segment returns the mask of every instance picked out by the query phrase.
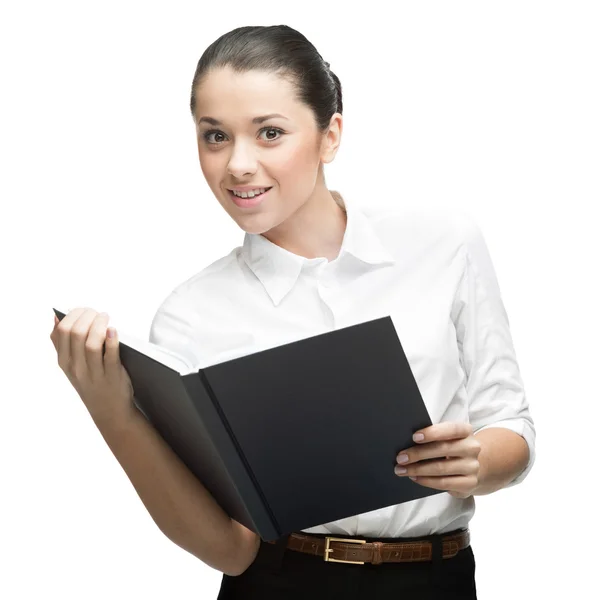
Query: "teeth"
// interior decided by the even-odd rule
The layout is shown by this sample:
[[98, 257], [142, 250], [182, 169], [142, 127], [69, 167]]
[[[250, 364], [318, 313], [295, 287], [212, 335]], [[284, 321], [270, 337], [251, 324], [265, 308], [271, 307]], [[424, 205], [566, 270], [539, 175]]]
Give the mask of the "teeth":
[[247, 191], [249, 192], [238, 192], [234, 190], [232, 191], [234, 195], [238, 196], [242, 198], [252, 198], [255, 196], [265, 192], [266, 188], [258, 188], [258, 189]]

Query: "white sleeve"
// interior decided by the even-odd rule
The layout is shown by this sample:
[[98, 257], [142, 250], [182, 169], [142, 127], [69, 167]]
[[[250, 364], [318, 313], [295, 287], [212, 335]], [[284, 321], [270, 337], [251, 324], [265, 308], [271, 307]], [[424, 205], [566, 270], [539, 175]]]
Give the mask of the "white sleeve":
[[489, 427], [500, 427], [510, 429], [523, 437], [529, 448], [529, 461], [526, 467], [507, 487], [519, 484], [527, 475], [535, 462], [535, 430], [517, 360], [509, 325], [509, 321], [502, 299], [496, 275], [486, 243], [479, 227], [471, 217], [464, 212], [461, 219], [465, 257], [465, 269], [456, 293], [453, 309], [453, 320], [455, 325], [461, 363], [466, 376], [466, 390], [469, 403], [469, 415], [474, 433]]
[[185, 359], [190, 367], [189, 372], [196, 370], [197, 358], [193, 341], [194, 335], [189, 310], [184, 299], [174, 290], [159, 306], [152, 321], [149, 333], [149, 341], [177, 354]]

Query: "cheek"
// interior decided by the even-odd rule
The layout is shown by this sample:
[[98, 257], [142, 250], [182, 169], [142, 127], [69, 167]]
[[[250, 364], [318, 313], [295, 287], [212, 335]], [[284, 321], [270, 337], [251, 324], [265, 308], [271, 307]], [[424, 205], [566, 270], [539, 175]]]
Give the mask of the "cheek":
[[309, 147], [307, 143], [299, 146], [295, 146], [285, 150], [273, 157], [273, 162], [270, 161], [271, 168], [275, 171], [284, 179], [293, 181], [306, 178], [307, 174], [313, 173], [318, 165], [318, 157], [313, 148]]
[[216, 153], [206, 152], [200, 152], [199, 155], [200, 167], [203, 174], [208, 183], [212, 183], [213, 180], [217, 180], [221, 177], [220, 173], [223, 167], [222, 162], [219, 158]]

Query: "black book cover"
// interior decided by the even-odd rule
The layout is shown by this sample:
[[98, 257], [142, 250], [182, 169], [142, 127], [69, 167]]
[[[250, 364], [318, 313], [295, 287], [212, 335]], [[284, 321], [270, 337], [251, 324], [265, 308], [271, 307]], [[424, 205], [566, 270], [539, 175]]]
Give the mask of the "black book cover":
[[[120, 341], [120, 359], [131, 378], [137, 407], [230, 516], [269, 541], [289, 533], [369, 511], [441, 493], [393, 473], [399, 451], [413, 446], [412, 433], [432, 424], [391, 318], [387, 316], [303, 339], [183, 374]], [[60, 320], [65, 315], [54, 309]]]

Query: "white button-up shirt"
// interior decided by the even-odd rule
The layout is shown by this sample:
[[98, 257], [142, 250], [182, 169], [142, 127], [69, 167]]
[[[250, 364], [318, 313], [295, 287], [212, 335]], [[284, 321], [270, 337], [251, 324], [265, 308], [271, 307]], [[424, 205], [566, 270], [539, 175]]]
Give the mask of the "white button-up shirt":
[[[470, 422], [475, 432], [486, 427], [505, 427], [521, 435], [529, 445], [530, 457], [527, 467], [510, 485], [520, 483], [530, 471], [535, 457], [535, 430], [529, 409], [495, 272], [482, 233], [472, 218], [462, 211], [389, 208], [361, 209], [349, 198], [332, 191], [334, 198], [347, 211], [347, 224], [339, 255], [333, 260], [300, 257], [280, 247], [260, 235], [246, 233], [243, 244], [176, 287], [164, 300], [152, 321], [149, 340], [184, 355], [196, 369], [314, 335], [390, 315], [433, 424], [446, 421]], [[442, 492], [434, 496], [384, 508], [308, 528], [304, 532], [379, 537], [419, 536], [446, 532], [466, 526], [475, 512], [474, 498], [459, 499]]]

